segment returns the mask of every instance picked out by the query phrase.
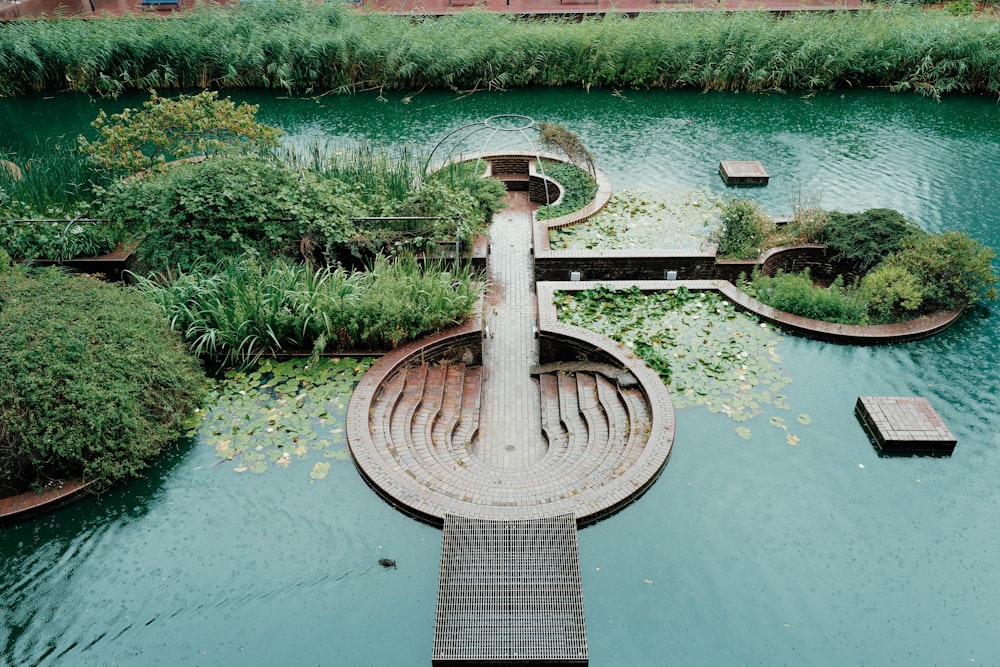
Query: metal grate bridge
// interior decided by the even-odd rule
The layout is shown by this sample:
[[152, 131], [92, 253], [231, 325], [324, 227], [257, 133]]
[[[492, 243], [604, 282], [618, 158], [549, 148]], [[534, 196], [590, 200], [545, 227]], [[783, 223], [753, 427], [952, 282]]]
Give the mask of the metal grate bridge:
[[475, 665], [588, 665], [588, 656], [575, 517], [567, 515], [539, 519], [499, 520], [468, 518], [449, 514], [445, 516], [432, 665], [436, 666]]

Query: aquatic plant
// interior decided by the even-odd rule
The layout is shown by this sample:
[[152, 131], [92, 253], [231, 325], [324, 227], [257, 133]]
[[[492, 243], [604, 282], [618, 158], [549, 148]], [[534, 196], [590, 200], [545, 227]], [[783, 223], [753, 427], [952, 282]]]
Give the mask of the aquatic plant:
[[[712, 412], [725, 414], [736, 422], [745, 422], [760, 414], [766, 405], [782, 410], [790, 409], [782, 390], [792, 381], [776, 367], [782, 360], [775, 350], [781, 338], [774, 329], [735, 309], [732, 304], [713, 292], [692, 292], [683, 287], [673, 291], [662, 291], [644, 294], [636, 287], [619, 291], [601, 285], [594, 289], [571, 293], [558, 291], [554, 297], [560, 321], [590, 329], [614, 339], [631, 349], [659, 374], [670, 389], [673, 402], [679, 408], [702, 405]], [[784, 430], [787, 444], [796, 445], [800, 438], [789, 431], [784, 418], [774, 414], [768, 419], [771, 425]], [[749, 427], [741, 426], [737, 431], [748, 439], [752, 433]], [[809, 415], [799, 415], [799, 424], [810, 423]]]
[[631, 249], [635, 248], [656, 249], [673, 249], [688, 248], [699, 250], [718, 226], [718, 204], [711, 192], [705, 191], [652, 192], [626, 189], [615, 192], [602, 210], [584, 222], [550, 230], [550, 241], [552, 249]]
[[573, 85], [583, 87], [690, 88], [755, 91], [825, 90], [869, 85], [935, 96], [958, 92], [998, 93], [1000, 86], [998, 22], [993, 16], [955, 16], [903, 6], [825, 13], [792, 12], [779, 18], [765, 12], [662, 12], [630, 18], [614, 14], [580, 21], [521, 19], [472, 11], [431, 20], [350, 11], [336, 3], [278, 0], [205, 8], [160, 22], [141, 17], [99, 17], [86, 21], [40, 20], [7, 22], [0, 26], [0, 96], [57, 88], [107, 95], [131, 89], [262, 87], [305, 92], [370, 88], [417, 89], [428, 86], [468, 89], [493, 89], [532, 85]]
[[227, 370], [209, 394], [204, 409], [199, 410], [203, 421], [194, 431], [202, 441], [213, 447], [219, 459], [232, 462], [234, 472], [262, 473], [269, 469], [309, 466], [309, 480], [323, 480], [330, 472], [332, 460], [350, 460], [345, 431], [346, 407], [356, 384], [372, 363], [372, 358], [297, 359], [280, 362], [268, 360], [245, 370]]
[[244, 255], [211, 265], [203, 264], [188, 272], [176, 272], [165, 279], [136, 276], [137, 288], [160, 307], [173, 328], [181, 333], [194, 352], [224, 365], [250, 365], [262, 356], [288, 352], [387, 348], [459, 322], [470, 315], [482, 289], [467, 269], [419, 265], [411, 256], [391, 260], [379, 256], [366, 271], [349, 272], [339, 268], [314, 267], [282, 259], [262, 260], [253, 255]]

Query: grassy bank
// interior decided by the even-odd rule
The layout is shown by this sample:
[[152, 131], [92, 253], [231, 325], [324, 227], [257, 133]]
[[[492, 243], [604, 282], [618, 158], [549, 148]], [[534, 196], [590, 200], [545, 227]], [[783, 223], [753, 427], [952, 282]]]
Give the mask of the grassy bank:
[[804, 14], [778, 18], [765, 13], [661, 13], [629, 19], [616, 15], [576, 22], [519, 19], [473, 11], [438, 20], [355, 13], [333, 2], [316, 5], [290, 0], [199, 10], [170, 21], [133, 17], [86, 20], [22, 21], [0, 25], [0, 96], [61, 88], [110, 94], [134, 87], [268, 87], [303, 93], [374, 86], [397, 89], [424, 87], [494, 88], [533, 85], [617, 86], [621, 87], [729, 89], [750, 91], [813, 90], [876, 85], [936, 96], [950, 92], [1000, 92], [1000, 22], [992, 18], [955, 16], [909, 8], [878, 9], [856, 13]]

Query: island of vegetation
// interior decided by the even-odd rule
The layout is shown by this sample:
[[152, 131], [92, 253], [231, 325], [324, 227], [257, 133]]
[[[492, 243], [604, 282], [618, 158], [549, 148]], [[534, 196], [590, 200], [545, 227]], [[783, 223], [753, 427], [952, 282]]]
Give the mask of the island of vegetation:
[[[94, 121], [100, 137], [50, 151], [23, 174], [0, 169], [0, 214], [12, 221], [0, 233], [0, 351], [0, 494], [42, 488], [49, 479], [81, 476], [101, 487], [137, 475], [164, 446], [177, 439], [203, 397], [207, 384], [203, 368], [245, 367], [264, 355], [386, 349], [466, 319], [479, 299], [483, 281], [453, 253], [482, 230], [502, 202], [503, 186], [460, 164], [425, 176], [412, 158], [363, 146], [336, 157], [317, 148], [309, 156], [278, 149], [278, 130], [255, 122], [255, 107], [236, 104], [206, 92], [167, 99], [154, 95], [144, 106]], [[116, 247], [133, 249], [136, 259], [129, 287], [16, 261], [106, 252]], [[69, 172], [86, 186], [70, 190], [60, 187]]]

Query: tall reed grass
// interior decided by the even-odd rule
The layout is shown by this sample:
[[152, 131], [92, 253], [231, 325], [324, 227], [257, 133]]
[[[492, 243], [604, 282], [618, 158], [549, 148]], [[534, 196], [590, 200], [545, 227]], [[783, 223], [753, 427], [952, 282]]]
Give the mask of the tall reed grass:
[[0, 168], [0, 215], [16, 216], [53, 214], [59, 210], [71, 216], [85, 213], [93, 196], [94, 185], [105, 186], [110, 182], [110, 178], [98, 169], [74, 146], [58, 142], [46, 142], [27, 152], [17, 154], [0, 151], [0, 159], [15, 165], [18, 169]]
[[437, 20], [351, 12], [337, 3], [312, 3], [301, 0], [277, 0], [230, 7], [209, 7], [166, 22], [136, 17], [16, 22], [0, 25], [0, 96], [54, 88], [112, 94], [131, 88], [206, 87], [265, 87], [301, 92], [356, 89], [367, 85], [406, 90], [423, 87], [500, 88], [530, 85], [556, 85], [723, 89], [754, 91], [810, 90], [877, 85], [935, 96], [953, 92], [997, 93], [1000, 88], [1000, 23], [995, 17], [966, 17], [908, 7], [877, 8], [851, 13], [797, 13], [779, 18], [766, 13], [665, 12], [628, 19], [618, 15], [573, 22], [557, 20], [526, 20], [471, 11]]
[[472, 312], [482, 289], [467, 269], [420, 265], [412, 258], [389, 259], [379, 256], [366, 271], [349, 272], [341, 268], [315, 268], [281, 259], [264, 262], [249, 254], [190, 272], [175, 274], [166, 279], [136, 276], [137, 289], [163, 308], [172, 328], [180, 332], [195, 353], [226, 365], [249, 363], [264, 355], [293, 351], [311, 351], [388, 348], [466, 319]]

